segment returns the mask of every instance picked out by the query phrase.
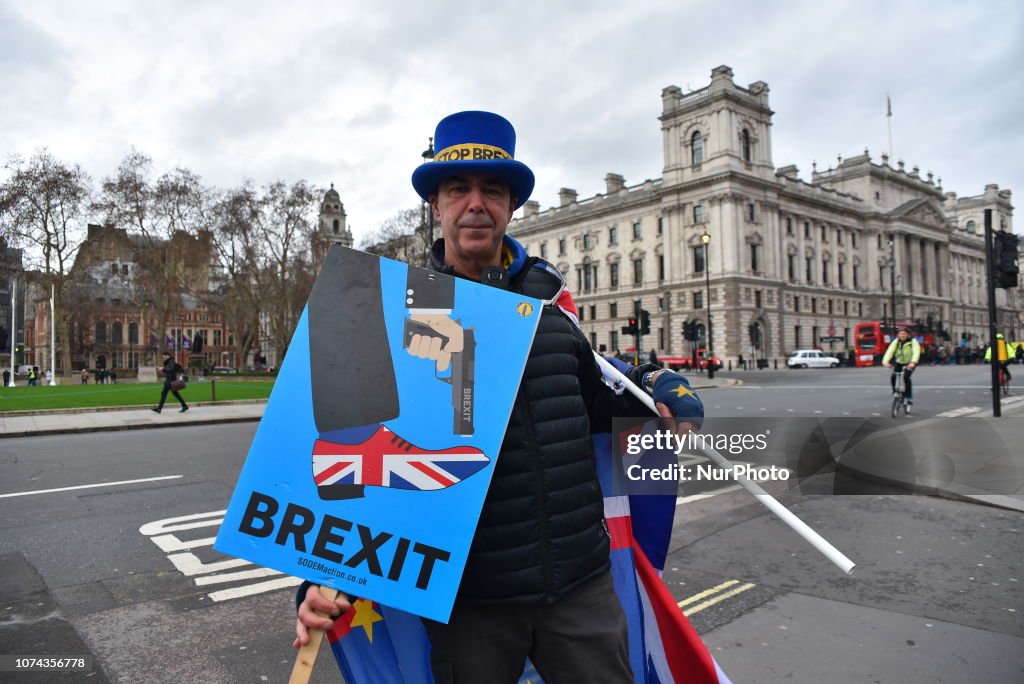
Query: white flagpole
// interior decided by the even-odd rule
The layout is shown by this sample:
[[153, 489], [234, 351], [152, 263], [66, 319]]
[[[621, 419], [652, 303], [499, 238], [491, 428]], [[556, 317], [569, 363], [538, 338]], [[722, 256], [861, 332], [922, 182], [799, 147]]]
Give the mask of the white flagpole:
[[17, 332], [17, 319], [16, 314], [17, 292], [17, 277], [12, 275], [11, 282], [11, 321], [10, 364], [11, 368], [10, 372], [9, 387], [16, 387], [15, 376], [16, 367], [15, 360], [15, 355]]
[[51, 371], [49, 385], [56, 386], [55, 344], [55, 285], [51, 282], [51, 296], [50, 300], [51, 316], [51, 325], [50, 368]]
[[888, 150], [891, 164], [894, 163], [892, 155], [892, 128], [891, 123], [892, 117], [891, 98], [887, 92], [887, 117], [888, 139]]
[[[799, 535], [838, 567], [846, 574], [851, 574], [855, 564], [846, 556], [776, 500], [756, 483], [733, 471], [735, 480], [766, 507]], [[653, 398], [626, 378], [619, 370], [595, 352], [595, 357], [600, 367], [632, 394], [639, 399], [656, 414], [658, 413]], [[704, 449], [701, 451], [722, 468], [733, 470], [734, 466], [714, 449]]]

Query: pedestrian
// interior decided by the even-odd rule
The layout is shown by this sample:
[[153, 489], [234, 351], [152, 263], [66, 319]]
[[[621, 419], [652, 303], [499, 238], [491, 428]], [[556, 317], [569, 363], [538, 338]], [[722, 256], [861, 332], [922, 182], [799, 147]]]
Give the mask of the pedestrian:
[[53, 377], [51, 368], [45, 371], [45, 378], [47, 387], [53, 383]]
[[[430, 645], [431, 668], [436, 681], [517, 682], [528, 656], [544, 681], [631, 681], [625, 617], [613, 587], [601, 492], [594, 468], [591, 433], [608, 431], [612, 416], [649, 415], [643, 404], [628, 393], [617, 394], [605, 384], [586, 336], [563, 308], [548, 305], [543, 309], [512, 414], [448, 624], [422, 620]], [[523, 246], [505, 233], [514, 211], [527, 201], [535, 183], [531, 170], [514, 158], [515, 132], [508, 120], [487, 112], [459, 112], [439, 122], [434, 140], [438, 151], [433, 161], [418, 166], [412, 180], [418, 195], [429, 204], [443, 235], [430, 249], [429, 262], [433, 270], [553, 302], [566, 294], [564, 278], [552, 264], [527, 254]], [[681, 375], [649, 364], [630, 369], [628, 376], [652, 394], [662, 417], [703, 417], [703, 407]], [[309, 642], [308, 628], [329, 628], [333, 623], [315, 612], [337, 616], [352, 608], [346, 595], [328, 602], [314, 586], [304, 582], [297, 595], [296, 648]], [[329, 329], [325, 320], [332, 309], [344, 308], [344, 275], [332, 276], [332, 290], [325, 289], [322, 275], [339, 271], [325, 265], [309, 300], [311, 361], [318, 363], [313, 325]], [[332, 392], [325, 382], [348, 388], [348, 376], [331, 380], [325, 371], [313, 375], [313, 396]], [[447, 364], [444, 350], [412, 340], [409, 352]], [[363, 384], [384, 395], [394, 378], [381, 377]], [[323, 423], [314, 415], [323, 441], [340, 430], [337, 423]], [[359, 410], [361, 403], [356, 398], [334, 412]], [[322, 341], [323, 349], [339, 348], [334, 339]]]
[[81, 372], [81, 385], [88, 385], [89, 375], [88, 368], [84, 368]]
[[3, 387], [7, 387], [10, 386], [11, 372], [5, 369], [3, 372]]
[[1014, 355], [1016, 363], [1024, 363], [1024, 342], [1018, 341], [1015, 346], [1015, 351]]
[[33, 366], [29, 368], [28, 375], [28, 386], [37, 386], [38, 368]]
[[157, 413], [161, 412], [168, 393], [172, 393], [176, 399], [180, 402], [181, 406], [180, 412], [184, 412], [188, 410], [188, 406], [177, 390], [172, 387], [172, 383], [176, 382], [183, 371], [182, 367], [175, 361], [172, 355], [168, 350], [163, 353], [163, 365], [161, 371], [164, 377], [164, 381], [158, 405], [150, 410]]
[[744, 358], [742, 354], [739, 354], [737, 358], [737, 368], [741, 368], [745, 370], [746, 370], [745, 362]]

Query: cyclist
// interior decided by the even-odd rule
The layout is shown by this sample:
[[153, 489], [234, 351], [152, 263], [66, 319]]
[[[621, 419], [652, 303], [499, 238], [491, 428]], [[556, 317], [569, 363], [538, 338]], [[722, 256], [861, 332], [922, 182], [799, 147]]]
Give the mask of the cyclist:
[[896, 374], [902, 371], [904, 380], [905, 392], [905, 399], [908, 405], [913, 405], [911, 375], [919, 361], [921, 353], [921, 347], [918, 341], [910, 336], [909, 330], [905, 327], [900, 327], [897, 336], [890, 344], [882, 359], [882, 365], [892, 368], [893, 373], [890, 378], [891, 387], [895, 395], [895, 388]]

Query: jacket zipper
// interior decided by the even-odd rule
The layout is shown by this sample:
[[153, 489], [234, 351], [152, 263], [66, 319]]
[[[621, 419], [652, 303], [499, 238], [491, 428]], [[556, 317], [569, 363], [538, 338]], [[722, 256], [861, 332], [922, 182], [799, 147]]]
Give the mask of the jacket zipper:
[[544, 490], [542, 454], [538, 446], [538, 442], [528, 401], [520, 394], [517, 399], [525, 419], [523, 423], [528, 434], [530, 449], [536, 456], [533, 466], [535, 477], [535, 492], [537, 499], [537, 517], [539, 530], [541, 559], [545, 592], [545, 602], [552, 603], [555, 599], [549, 544], [549, 535], [547, 513], [547, 504]]

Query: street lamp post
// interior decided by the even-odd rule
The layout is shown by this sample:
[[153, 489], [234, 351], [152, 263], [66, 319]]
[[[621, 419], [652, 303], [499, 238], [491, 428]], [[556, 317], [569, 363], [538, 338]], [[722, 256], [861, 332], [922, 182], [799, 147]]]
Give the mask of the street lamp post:
[[[434, 241], [434, 215], [431, 207], [427, 207], [429, 218], [429, 228], [427, 244], [427, 250], [428, 256]], [[435, 155], [435, 151], [433, 145], [433, 137], [428, 137], [428, 148], [421, 153], [424, 164], [434, 159]]]
[[711, 240], [710, 234], [705, 230], [700, 237], [704, 247], [704, 267], [706, 279], [706, 306], [708, 323], [707, 328], [707, 347], [706, 351], [707, 363], [708, 379], [713, 379], [714, 375], [713, 332], [712, 316], [710, 300], [710, 271], [709, 244]]
[[896, 313], [895, 282], [895, 272], [894, 239], [890, 238], [888, 242], [889, 250], [890, 282], [890, 296], [891, 300], [890, 311], [892, 325], [891, 334], [894, 338], [897, 332]]

